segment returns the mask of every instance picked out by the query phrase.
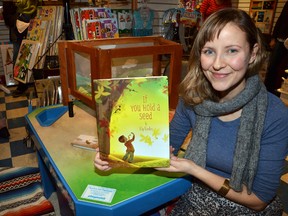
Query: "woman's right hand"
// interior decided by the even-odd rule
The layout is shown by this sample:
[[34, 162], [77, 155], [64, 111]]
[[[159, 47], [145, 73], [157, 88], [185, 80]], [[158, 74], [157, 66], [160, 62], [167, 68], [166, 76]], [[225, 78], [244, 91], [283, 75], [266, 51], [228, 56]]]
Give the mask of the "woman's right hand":
[[101, 160], [99, 150], [99, 148], [96, 149], [96, 154], [94, 160], [94, 164], [95, 168], [97, 168], [99, 170], [103, 171], [107, 171], [111, 169], [113, 167], [110, 167], [108, 162], [106, 161]]

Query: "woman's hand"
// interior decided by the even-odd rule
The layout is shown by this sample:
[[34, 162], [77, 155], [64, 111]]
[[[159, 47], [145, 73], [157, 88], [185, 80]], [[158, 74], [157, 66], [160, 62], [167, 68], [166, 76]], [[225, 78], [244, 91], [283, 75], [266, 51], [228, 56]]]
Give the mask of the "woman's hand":
[[103, 171], [107, 171], [111, 169], [111, 167], [110, 167], [108, 162], [106, 161], [101, 160], [99, 150], [99, 148], [96, 149], [96, 154], [94, 160], [94, 166], [99, 170]]
[[181, 158], [179, 158], [174, 155], [173, 154], [170, 158], [170, 167], [164, 168], [158, 168], [156, 169], [161, 171], [176, 172], [183, 172], [192, 175], [193, 173], [193, 168], [195, 165], [196, 164], [192, 161], [187, 159]]

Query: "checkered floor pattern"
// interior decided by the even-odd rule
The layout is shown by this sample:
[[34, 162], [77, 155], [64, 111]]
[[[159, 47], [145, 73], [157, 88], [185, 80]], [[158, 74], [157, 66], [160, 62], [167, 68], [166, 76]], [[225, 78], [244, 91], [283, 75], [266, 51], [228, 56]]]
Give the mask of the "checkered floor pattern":
[[[28, 112], [28, 101], [27, 99], [30, 91], [34, 91], [34, 87], [30, 87], [26, 92], [27, 95], [24, 95], [17, 98], [13, 98], [11, 94], [7, 94], [0, 90], [0, 111], [2, 115], [6, 117], [7, 121], [7, 126], [10, 134], [10, 138], [0, 138], [0, 167], [6, 167], [29, 166], [38, 166], [36, 154], [34, 148], [27, 148], [26, 143], [22, 140], [27, 136], [25, 116]], [[13, 91], [17, 87], [8, 87], [9, 90]]]
[[[0, 90], [0, 111], [2, 115], [6, 117], [7, 121], [7, 126], [10, 134], [10, 138], [0, 138], [0, 167], [10, 167], [29, 166], [36, 167], [38, 166], [37, 161], [35, 150], [33, 147], [27, 147], [25, 142], [23, 141], [27, 136], [25, 116], [28, 112], [28, 99], [29, 92], [34, 91], [34, 87], [29, 87], [25, 95], [17, 98], [13, 98], [11, 94], [7, 94]], [[286, 166], [284, 174], [281, 179], [281, 185], [279, 191], [279, 195], [284, 202], [285, 212], [282, 216], [288, 216], [288, 158], [287, 156]], [[17, 87], [8, 87], [9, 90], [13, 91]]]

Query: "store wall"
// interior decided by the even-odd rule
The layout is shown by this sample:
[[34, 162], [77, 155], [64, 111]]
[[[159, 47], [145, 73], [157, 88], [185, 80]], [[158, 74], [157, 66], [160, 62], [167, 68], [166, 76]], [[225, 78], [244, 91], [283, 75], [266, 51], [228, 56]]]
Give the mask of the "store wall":
[[[155, 12], [154, 29], [154, 33], [156, 34], [160, 34], [161, 36], [162, 31], [161, 26], [162, 28], [162, 17], [165, 10], [172, 8], [177, 8], [179, 0], [148, 0], [148, 7], [154, 10]], [[251, 0], [232, 0], [232, 7], [235, 7], [243, 10], [249, 13], [250, 1]], [[274, 26], [282, 10], [284, 5], [287, 0], [278, 0], [277, 7], [275, 14], [274, 21]], [[138, 7], [141, 7], [141, 0], [138, 0]]]

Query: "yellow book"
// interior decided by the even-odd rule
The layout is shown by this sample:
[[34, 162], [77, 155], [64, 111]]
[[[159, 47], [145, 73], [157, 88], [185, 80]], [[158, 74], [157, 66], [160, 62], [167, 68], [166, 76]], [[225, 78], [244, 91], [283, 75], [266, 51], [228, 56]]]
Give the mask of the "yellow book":
[[170, 163], [169, 130], [168, 84], [167, 76], [152, 76], [150, 77], [116, 78], [94, 80], [98, 141], [101, 158], [109, 161], [110, 166], [115, 167], [168, 167]]

